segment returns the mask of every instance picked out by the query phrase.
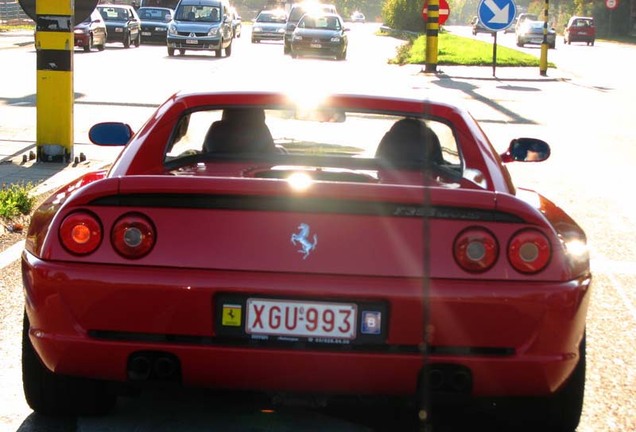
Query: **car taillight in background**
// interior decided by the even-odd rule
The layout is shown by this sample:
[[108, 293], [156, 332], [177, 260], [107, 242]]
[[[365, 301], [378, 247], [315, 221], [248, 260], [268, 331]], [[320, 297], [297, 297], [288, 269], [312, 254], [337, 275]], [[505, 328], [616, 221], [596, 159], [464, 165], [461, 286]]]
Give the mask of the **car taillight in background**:
[[64, 219], [61, 225], [59, 234], [61, 242], [65, 249], [69, 252], [76, 255], [86, 255], [91, 253], [96, 250], [99, 246], [103, 237], [103, 233], [101, 223], [95, 215], [86, 211], [79, 211], [70, 214]]
[[111, 241], [116, 252], [123, 257], [131, 259], [136, 259], [141, 258], [149, 253], [152, 249], [156, 241], [156, 232], [154, 227], [148, 218], [138, 213], [128, 213], [117, 220], [112, 229], [111, 234]]

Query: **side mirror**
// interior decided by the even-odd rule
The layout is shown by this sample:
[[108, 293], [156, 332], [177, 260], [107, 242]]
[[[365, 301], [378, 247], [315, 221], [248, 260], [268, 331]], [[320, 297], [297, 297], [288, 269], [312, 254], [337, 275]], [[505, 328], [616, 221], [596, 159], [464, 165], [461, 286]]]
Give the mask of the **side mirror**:
[[124, 146], [129, 142], [134, 133], [131, 127], [127, 124], [119, 122], [105, 122], [103, 123], [99, 123], [92, 126], [89, 131], [89, 140], [96, 145], [107, 146]]
[[506, 163], [515, 161], [530, 162], [540, 162], [548, 159], [551, 153], [550, 147], [546, 142], [539, 139], [531, 138], [517, 138], [512, 140], [506, 153], [500, 155], [502, 161]]

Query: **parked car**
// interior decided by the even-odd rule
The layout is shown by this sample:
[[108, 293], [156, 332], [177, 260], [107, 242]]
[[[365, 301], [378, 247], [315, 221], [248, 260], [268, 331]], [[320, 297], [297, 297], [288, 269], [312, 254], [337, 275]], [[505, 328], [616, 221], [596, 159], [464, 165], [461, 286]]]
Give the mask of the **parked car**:
[[230, 7], [229, 9], [229, 13], [230, 19], [232, 23], [233, 36], [236, 38], [240, 38], [242, 31], [242, 19], [235, 7]]
[[358, 23], [364, 23], [366, 22], [366, 18], [364, 14], [362, 12], [356, 11], [352, 13], [350, 17], [351, 22]]
[[98, 10], [94, 10], [89, 17], [74, 27], [74, 45], [77, 47], [81, 47], [85, 52], [89, 52], [94, 47], [100, 51], [104, 50], [107, 39], [107, 30], [106, 25]]
[[588, 45], [594, 45], [596, 34], [596, 30], [593, 17], [574, 16], [569, 19], [564, 31], [564, 42], [567, 44], [571, 44], [571, 42], [584, 42]]
[[476, 35], [479, 33], [487, 33], [492, 34], [493, 32], [485, 27], [481, 22], [478, 17], [479, 16], [474, 16], [471, 21], [472, 31], [472, 35]]
[[539, 19], [538, 15], [533, 13], [520, 13], [515, 19], [514, 30], [515, 28], [515, 33], [517, 33], [522, 24], [527, 20], [536, 21], [540, 20]]
[[116, 402], [116, 390], [127, 384], [172, 391], [159, 383], [263, 392], [273, 397], [319, 394], [327, 404], [332, 397], [401, 396], [414, 404], [419, 397], [467, 402], [470, 398], [506, 399], [493, 408], [519, 422], [532, 418], [533, 430], [575, 431], [583, 405], [586, 362], [586, 316], [593, 294], [585, 232], [562, 208], [535, 192], [513, 184], [507, 164], [537, 163], [550, 157], [550, 145], [536, 138], [516, 138], [499, 153], [471, 114], [446, 100], [437, 101], [429, 95], [402, 97], [373, 94], [327, 94], [312, 106], [305, 99], [241, 87], [237, 90], [180, 92], [166, 100], [136, 133], [125, 121], [96, 124], [88, 132], [92, 143], [121, 146], [122, 152], [110, 169], [87, 174], [52, 194], [32, 215], [21, 262], [25, 310], [22, 355], [22, 376], [27, 404], [37, 413], [75, 416], [108, 412]]
[[334, 57], [338, 60], [346, 60], [348, 44], [348, 38], [347, 33], [349, 29], [345, 27], [344, 23], [339, 15], [331, 13], [306, 13], [298, 23], [292, 35], [291, 46], [291, 55], [294, 59], [299, 56], [312, 55], [310, 56]]
[[174, 19], [174, 10], [170, 8], [158, 7], [140, 7], [137, 11], [141, 21], [141, 35], [143, 38], [144, 42], [152, 42], [166, 44], [167, 32], [169, 24]]
[[107, 42], [112, 43], [122, 43], [126, 49], [133, 45], [137, 47], [141, 44], [141, 22], [135, 9], [131, 6], [123, 4], [99, 4], [97, 8], [106, 24], [107, 30]]
[[299, 3], [293, 4], [289, 12], [285, 29], [284, 42], [284, 53], [289, 55], [291, 48], [292, 35], [298, 22], [299, 22], [303, 15], [307, 13], [316, 13], [323, 12], [336, 14], [337, 12], [335, 5], [328, 4], [309, 2]]
[[[517, 31], [516, 36], [517, 42], [517, 46], [523, 47], [526, 44], [542, 44], [544, 37], [544, 21], [534, 21], [526, 19]], [[549, 48], [555, 48], [556, 42], [556, 32], [554, 28], [548, 27], [547, 32], [547, 41]]]
[[258, 43], [264, 40], [278, 40], [282, 41], [284, 37], [287, 15], [284, 10], [280, 9], [274, 10], [262, 10], [255, 19], [252, 25], [252, 30], [251, 39], [252, 43]]
[[177, 49], [182, 56], [187, 50], [202, 51], [213, 51], [216, 57], [220, 58], [224, 50], [226, 58], [232, 54], [232, 43], [234, 36], [229, 10], [231, 6], [224, 0], [181, 0], [176, 8], [174, 20], [170, 24], [168, 29], [167, 44], [168, 55], [172, 57]]

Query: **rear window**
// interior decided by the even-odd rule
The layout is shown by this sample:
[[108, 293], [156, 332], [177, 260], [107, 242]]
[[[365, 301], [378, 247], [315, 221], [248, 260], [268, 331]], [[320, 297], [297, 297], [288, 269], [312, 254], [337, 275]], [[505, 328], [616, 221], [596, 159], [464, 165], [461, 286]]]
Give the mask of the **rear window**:
[[[170, 162], [195, 155], [208, 156], [221, 155], [225, 158], [235, 156], [239, 158], [264, 153], [274, 154], [376, 159], [380, 143], [386, 147], [386, 135], [393, 126], [405, 118], [404, 116], [352, 111], [345, 112], [339, 109], [329, 108], [310, 110], [271, 109], [267, 108], [250, 108], [250, 115], [239, 109], [230, 110], [212, 109], [193, 112], [181, 117], [166, 148], [165, 161]], [[461, 173], [462, 161], [453, 129], [447, 124], [436, 119], [410, 118], [406, 122], [415, 122], [427, 132], [426, 139], [435, 142], [435, 160], [447, 168]], [[418, 158], [428, 145], [418, 141], [410, 155], [405, 154], [411, 147], [403, 147], [399, 141], [395, 152], [391, 152], [395, 157]], [[220, 130], [229, 123], [231, 128]]]
[[316, 5], [311, 7], [303, 6], [295, 6], [291, 9], [288, 21], [293, 22], [297, 22], [307, 13], [321, 12], [326, 13], [336, 13], [335, 7], [331, 5]]

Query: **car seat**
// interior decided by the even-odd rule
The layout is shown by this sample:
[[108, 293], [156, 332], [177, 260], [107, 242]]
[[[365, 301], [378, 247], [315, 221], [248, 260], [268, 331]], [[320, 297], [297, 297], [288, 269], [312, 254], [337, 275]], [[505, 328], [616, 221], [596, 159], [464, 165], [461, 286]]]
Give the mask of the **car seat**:
[[417, 167], [426, 166], [432, 164], [440, 164], [444, 161], [442, 153], [440, 141], [436, 134], [421, 120], [413, 118], [405, 118], [396, 122], [383, 137], [378, 146], [375, 157], [382, 162], [386, 162], [390, 165]]
[[263, 109], [251, 108], [236, 108], [234, 109], [225, 109], [223, 113], [222, 120], [213, 122], [205, 136], [203, 147], [203, 152], [236, 153], [250, 153], [275, 152], [276, 148], [270, 131], [265, 122], [265, 114]]

